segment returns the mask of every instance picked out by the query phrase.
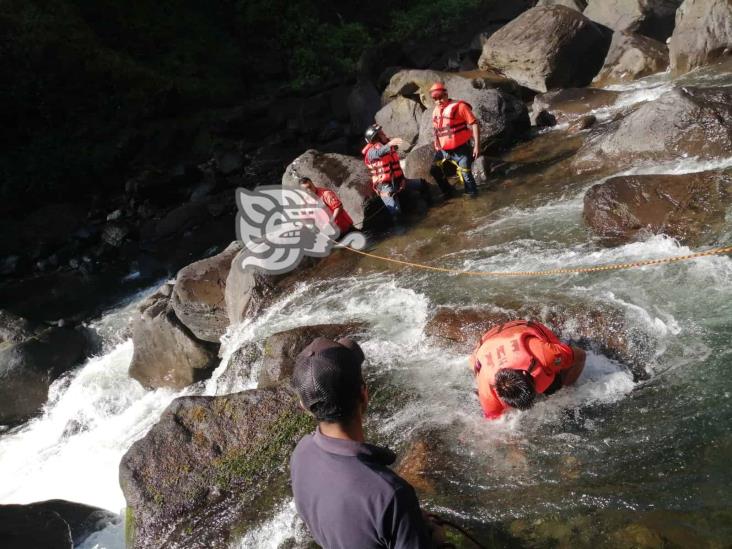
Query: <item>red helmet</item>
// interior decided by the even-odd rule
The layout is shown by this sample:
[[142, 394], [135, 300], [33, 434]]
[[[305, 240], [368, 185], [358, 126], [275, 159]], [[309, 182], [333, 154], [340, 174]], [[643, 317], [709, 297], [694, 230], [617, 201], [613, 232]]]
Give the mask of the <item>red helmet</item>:
[[435, 82], [431, 87], [429, 91], [430, 95], [430, 96], [434, 97], [436, 95], [442, 95], [442, 94], [447, 92], [447, 90], [443, 82]]

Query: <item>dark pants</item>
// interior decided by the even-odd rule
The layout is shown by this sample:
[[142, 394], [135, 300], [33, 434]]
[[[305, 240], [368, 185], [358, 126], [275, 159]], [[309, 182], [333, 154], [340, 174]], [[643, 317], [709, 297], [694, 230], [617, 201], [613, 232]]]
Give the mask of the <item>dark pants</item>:
[[477, 194], [477, 186], [471, 170], [472, 164], [472, 148], [469, 141], [455, 149], [449, 150], [438, 150], [435, 155], [432, 167], [430, 173], [434, 178], [438, 184], [442, 192], [447, 196], [453, 194], [454, 188], [450, 185], [445, 176], [443, 170], [443, 164], [446, 162], [451, 162], [456, 165], [458, 178], [463, 182], [464, 188], [464, 193], [472, 195]]
[[[382, 184], [378, 190], [380, 196], [385, 206], [394, 219], [401, 214], [401, 206], [399, 201], [398, 194], [402, 181], [398, 183], [392, 183]], [[429, 189], [425, 181], [421, 179], [404, 179], [404, 189], [414, 190], [421, 192], [429, 204], [431, 200], [429, 193]]]

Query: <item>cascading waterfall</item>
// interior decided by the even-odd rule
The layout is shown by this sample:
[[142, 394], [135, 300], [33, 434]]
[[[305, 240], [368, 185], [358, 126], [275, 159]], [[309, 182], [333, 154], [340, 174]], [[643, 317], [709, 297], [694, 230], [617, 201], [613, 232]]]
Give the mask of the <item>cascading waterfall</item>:
[[[222, 375], [232, 353], [241, 345], [299, 325], [360, 321], [370, 325], [365, 342], [368, 380], [393, 383], [405, 396], [369, 422], [368, 429], [377, 440], [402, 450], [423, 436], [439, 437], [442, 479], [432, 478], [436, 490], [426, 497], [426, 505], [474, 521], [502, 520], [550, 511], [568, 513], [587, 508], [636, 508], [650, 504], [680, 510], [717, 503], [723, 497], [713, 488], [697, 496], [685, 474], [675, 474], [680, 462], [698, 459], [688, 476], [704, 476], [711, 485], [728, 479], [720, 464], [730, 457], [711, 448], [700, 459], [698, 450], [718, 435], [719, 425], [732, 419], [725, 365], [729, 357], [728, 344], [732, 302], [732, 261], [726, 257], [709, 257], [682, 264], [609, 273], [538, 279], [468, 279], [409, 270], [380, 272], [320, 283], [302, 284], [253, 321], [231, 328], [223, 340], [221, 364], [210, 380], [181, 392], [165, 390], [146, 391], [126, 374], [132, 354], [132, 341], [110, 341], [107, 350], [54, 383], [48, 403], [41, 416], [0, 436], [0, 503], [20, 503], [60, 497], [120, 512], [125, 503], [117, 480], [119, 460], [131, 444], [147, 432], [173, 398], [185, 394], [221, 394], [256, 387], [256, 371], [224, 383]], [[492, 304], [507, 296], [549, 305], [567, 301], [616, 306], [631, 326], [654, 340], [653, 358], [646, 366], [648, 380], [636, 381], [623, 365], [594, 352], [579, 382], [523, 414], [511, 413], [496, 423], [481, 419], [464, 355], [440, 347], [424, 335], [425, 325], [436, 305]], [[492, 212], [471, 226], [457, 227], [468, 244], [460, 249], [444, 249], [431, 262], [468, 270], [538, 270], [570, 265], [582, 266], [686, 254], [690, 249], [662, 236], [607, 249], [590, 242], [581, 223], [582, 195], [595, 179]], [[237, 542], [242, 547], [275, 547], [301, 530], [291, 502], [283, 502], [266, 522]], [[685, 157], [662, 165], [641, 166], [623, 173], [687, 173], [732, 166], [732, 157], [713, 163]], [[667, 75], [626, 86], [620, 105], [651, 99], [670, 86]], [[87, 539], [85, 547], [122, 547], [123, 528], [117, 523]], [[107, 334], [129, 323], [129, 306], [102, 319]], [[673, 400], [689, 413], [675, 424], [667, 418]], [[622, 493], [613, 487], [615, 482], [627, 485]], [[668, 451], [681, 461], [668, 462]], [[723, 389], [721, 399], [711, 384]]]

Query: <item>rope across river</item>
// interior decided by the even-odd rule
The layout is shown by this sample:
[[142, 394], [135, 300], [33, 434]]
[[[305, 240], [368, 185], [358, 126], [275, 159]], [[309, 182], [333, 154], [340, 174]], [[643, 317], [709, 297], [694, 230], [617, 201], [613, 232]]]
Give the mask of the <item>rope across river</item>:
[[552, 269], [533, 271], [478, 271], [462, 270], [429, 265], [401, 260], [374, 254], [346, 246], [340, 245], [339, 247], [356, 254], [390, 263], [413, 268], [461, 276], [482, 277], [529, 277], [552, 276], [568, 274], [601, 272], [632, 269], [647, 266], [655, 266], [686, 261], [703, 257], [728, 254], [732, 253], [732, 246], [719, 247], [684, 255], [653, 259], [640, 260], [632, 262], [607, 264], [594, 266]]

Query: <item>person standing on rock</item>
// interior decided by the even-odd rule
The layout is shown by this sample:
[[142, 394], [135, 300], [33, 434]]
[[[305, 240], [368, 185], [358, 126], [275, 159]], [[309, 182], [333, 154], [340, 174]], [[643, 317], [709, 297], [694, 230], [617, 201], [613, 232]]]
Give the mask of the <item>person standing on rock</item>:
[[331, 220], [338, 228], [340, 237], [349, 232], [353, 227], [353, 222], [350, 216], [347, 212], [338, 196], [335, 192], [325, 188], [315, 186], [311, 179], [307, 177], [300, 177], [299, 182], [302, 189], [308, 191], [320, 199], [331, 212], [332, 216]]
[[407, 145], [404, 140], [400, 138], [389, 139], [378, 124], [372, 124], [365, 132], [366, 145], [362, 151], [365, 163], [371, 175], [373, 189], [380, 197], [394, 220], [397, 221], [401, 213], [401, 205], [397, 194], [406, 189], [420, 191], [428, 205], [432, 204], [428, 186], [424, 180], [410, 179], [405, 178], [397, 150], [399, 146], [403, 148]]
[[477, 382], [479, 400], [485, 416], [490, 419], [497, 419], [509, 408], [526, 410], [532, 407], [537, 394], [550, 395], [562, 387], [575, 383], [584, 369], [586, 355], [583, 349], [563, 344], [549, 328], [537, 322], [517, 320], [494, 327], [483, 335], [474, 352], [469, 358], [469, 363]]
[[368, 393], [361, 371], [364, 355], [358, 344], [346, 337], [335, 342], [324, 338], [316, 338], [296, 357], [292, 383], [303, 408], [315, 417], [318, 423], [316, 431], [300, 440], [291, 458], [291, 480], [296, 509], [317, 543], [326, 549], [419, 548], [436, 547], [437, 540], [432, 538], [432, 531], [422, 513], [413, 487], [387, 467], [395, 461], [395, 454], [388, 449], [365, 443], [363, 418], [368, 402]]
[[[430, 174], [434, 177], [443, 193], [447, 197], [454, 195], [454, 190], [445, 177], [443, 169], [444, 163], [449, 161], [455, 164], [457, 168], [457, 174], [463, 184], [466, 196], [473, 198], [477, 197], [478, 192], [476, 182], [472, 170], [472, 162], [480, 155], [480, 127], [470, 105], [463, 101], [456, 101], [449, 98], [445, 85], [438, 81], [430, 89], [430, 95], [436, 103], [433, 113], [434, 145], [436, 152]], [[470, 143], [472, 138], [472, 148]]]

